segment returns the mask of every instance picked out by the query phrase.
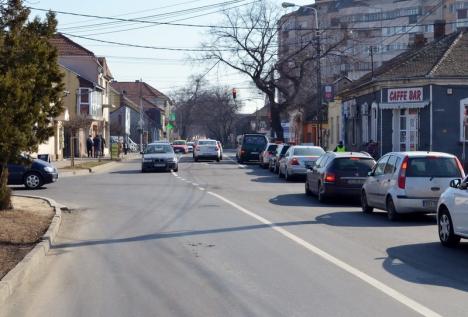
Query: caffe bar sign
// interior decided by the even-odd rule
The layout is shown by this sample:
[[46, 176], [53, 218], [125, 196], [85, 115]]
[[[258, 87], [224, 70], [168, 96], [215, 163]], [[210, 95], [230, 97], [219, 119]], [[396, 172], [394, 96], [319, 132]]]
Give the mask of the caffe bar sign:
[[419, 102], [423, 101], [423, 90], [422, 86], [417, 88], [404, 88], [392, 89], [388, 89], [388, 103], [394, 103], [415, 102]]

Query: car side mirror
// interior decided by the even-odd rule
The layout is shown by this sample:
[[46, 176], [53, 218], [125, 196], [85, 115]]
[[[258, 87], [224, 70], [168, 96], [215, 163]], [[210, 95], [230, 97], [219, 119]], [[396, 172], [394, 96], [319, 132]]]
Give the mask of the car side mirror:
[[143, 155], [145, 153], [142, 151], [140, 151], [140, 154]]
[[374, 172], [372, 171], [370, 171], [370, 173], [369, 171], [367, 175], [370, 177], [374, 176]]
[[449, 186], [453, 188], [458, 188], [462, 189], [460, 188], [461, 186], [461, 179], [453, 179], [452, 181], [451, 179]]

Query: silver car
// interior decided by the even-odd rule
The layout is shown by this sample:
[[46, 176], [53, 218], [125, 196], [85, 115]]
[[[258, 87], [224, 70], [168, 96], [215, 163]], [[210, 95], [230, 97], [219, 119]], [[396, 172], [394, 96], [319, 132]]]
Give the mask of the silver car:
[[298, 145], [296, 146], [291, 146], [283, 157], [279, 160], [279, 178], [283, 177], [287, 180], [290, 180], [292, 177], [299, 176], [305, 177], [307, 175], [307, 171], [308, 167], [313, 165], [313, 164], [319, 157], [326, 152], [320, 147], [316, 146], [310, 146]]
[[417, 212], [424, 213], [435, 213], [437, 209], [437, 203], [442, 193], [449, 187], [451, 180], [464, 177], [464, 171], [462, 165], [456, 157], [450, 154], [435, 152], [418, 152], [395, 152], [384, 155], [375, 165], [364, 185], [361, 194], [362, 211], [369, 214], [375, 208], [386, 210], [389, 220], [396, 220], [400, 214]]
[[168, 171], [172, 170], [177, 173], [178, 169], [178, 160], [176, 155], [173, 150], [172, 146], [169, 143], [160, 142], [148, 144], [145, 150], [141, 152], [142, 156], [142, 163], [141, 170], [143, 173], [149, 171]]
[[210, 160], [215, 160], [219, 162], [221, 158], [221, 151], [219, 146], [216, 140], [206, 139], [202, 139], [204, 140], [197, 140], [195, 144], [195, 147], [193, 153], [193, 157], [195, 162], [199, 162], [198, 161], [203, 159]]

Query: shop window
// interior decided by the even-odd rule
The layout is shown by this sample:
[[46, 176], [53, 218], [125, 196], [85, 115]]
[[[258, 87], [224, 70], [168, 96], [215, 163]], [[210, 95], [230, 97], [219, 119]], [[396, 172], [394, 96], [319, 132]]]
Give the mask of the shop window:
[[468, 126], [465, 125], [466, 122], [465, 117], [468, 117], [468, 98], [467, 98], [460, 101], [460, 141], [468, 141]]

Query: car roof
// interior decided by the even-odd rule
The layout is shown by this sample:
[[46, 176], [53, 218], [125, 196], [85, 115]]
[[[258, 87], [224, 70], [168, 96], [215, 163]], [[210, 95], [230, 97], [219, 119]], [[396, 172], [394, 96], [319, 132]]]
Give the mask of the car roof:
[[411, 158], [414, 157], [421, 157], [434, 156], [450, 158], [456, 157], [454, 155], [447, 153], [441, 152], [421, 151], [407, 151], [405, 152], [391, 152], [384, 155], [390, 155], [407, 156]]
[[319, 146], [309, 145], [294, 145], [290, 147], [297, 148], [314, 148], [323, 149]]
[[337, 158], [347, 158], [354, 157], [369, 158], [373, 159], [372, 158], [368, 153], [358, 152], [328, 152], [326, 153], [334, 155]]

